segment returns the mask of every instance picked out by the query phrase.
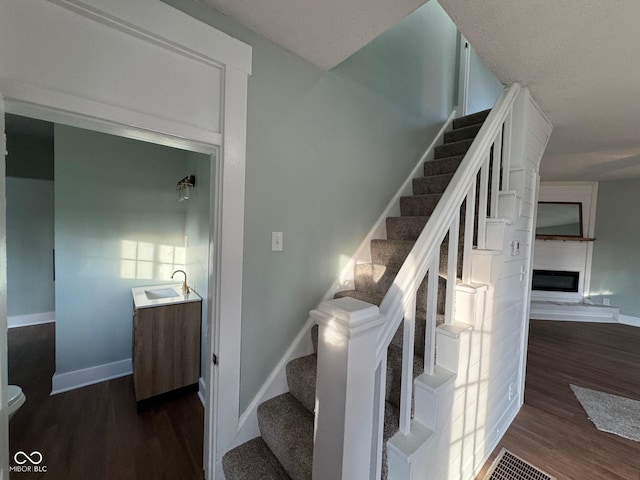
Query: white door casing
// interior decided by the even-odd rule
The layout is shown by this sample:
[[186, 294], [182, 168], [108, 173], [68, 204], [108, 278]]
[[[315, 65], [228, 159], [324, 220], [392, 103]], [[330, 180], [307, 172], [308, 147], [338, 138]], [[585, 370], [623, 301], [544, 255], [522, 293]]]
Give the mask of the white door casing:
[[9, 464], [8, 403], [8, 395], [6, 386], [8, 381], [7, 362], [7, 281], [6, 272], [7, 268], [6, 259], [6, 213], [5, 174], [4, 161], [6, 149], [4, 99], [0, 93], [0, 155], [2, 159], [0, 166], [0, 263], [0, 480], [9, 479]]
[[[251, 47], [156, 0], [47, 0], [0, 0], [0, 94], [5, 96], [7, 112], [210, 154], [215, 162], [211, 168], [215, 194], [212, 199], [209, 330], [208, 359], [215, 352], [220, 362], [216, 369], [207, 364], [206, 378], [205, 448], [204, 467], [208, 479], [216, 478], [218, 460], [237, 432], [239, 416], [239, 379], [247, 93], [248, 76], [251, 72]], [[0, 413], [0, 428], [6, 417], [6, 304], [3, 292], [0, 307], [0, 393], [4, 396]], [[6, 279], [5, 243], [1, 242], [0, 277]], [[0, 437], [0, 460], [7, 459], [8, 443]], [[5, 210], [4, 179], [1, 184], [0, 209]]]

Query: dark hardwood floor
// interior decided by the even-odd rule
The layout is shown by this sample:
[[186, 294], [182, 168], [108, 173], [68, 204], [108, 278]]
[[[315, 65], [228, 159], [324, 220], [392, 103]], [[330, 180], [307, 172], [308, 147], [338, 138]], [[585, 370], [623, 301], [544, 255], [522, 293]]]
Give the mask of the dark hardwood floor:
[[621, 325], [565, 322], [531, 321], [525, 392], [525, 404], [478, 478], [482, 477], [492, 460], [503, 447], [559, 479], [580, 480], [640, 480], [640, 443], [611, 434], [598, 431], [590, 421], [570, 389], [569, 384], [576, 385], [640, 400], [640, 328]]
[[132, 375], [56, 395], [50, 396], [52, 376], [55, 370], [55, 335], [53, 323], [8, 330], [9, 348], [8, 357], [9, 383], [21, 385], [28, 399], [10, 422], [10, 451], [11, 465], [15, 465], [13, 455], [18, 451], [32, 452], [36, 450], [42, 453], [46, 473], [11, 473], [11, 479], [82, 480], [108, 480], [203, 479], [202, 459], [204, 412], [196, 392], [150, 403], [138, 414], [134, 397]]

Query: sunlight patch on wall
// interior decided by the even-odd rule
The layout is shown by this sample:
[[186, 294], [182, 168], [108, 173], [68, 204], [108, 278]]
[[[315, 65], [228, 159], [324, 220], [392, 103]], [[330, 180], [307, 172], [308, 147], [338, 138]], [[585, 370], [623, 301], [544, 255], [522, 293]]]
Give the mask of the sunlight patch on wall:
[[124, 279], [144, 279], [169, 280], [173, 272], [178, 269], [184, 269], [186, 261], [185, 252], [185, 248], [171, 245], [159, 245], [148, 242], [141, 242], [130, 240], [121, 240], [120, 268], [120, 277]]

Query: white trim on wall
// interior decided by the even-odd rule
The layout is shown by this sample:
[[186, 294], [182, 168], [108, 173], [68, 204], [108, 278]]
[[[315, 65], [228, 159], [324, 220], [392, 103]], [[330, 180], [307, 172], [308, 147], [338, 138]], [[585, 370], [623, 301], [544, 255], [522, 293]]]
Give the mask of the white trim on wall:
[[43, 313], [28, 314], [24, 315], [10, 316], [7, 318], [8, 322], [8, 328], [16, 328], [35, 325], [51, 323], [55, 323], [55, 312], [41, 312]]
[[54, 374], [52, 381], [52, 390], [51, 395], [54, 395], [83, 387], [113, 379], [132, 374], [132, 359], [129, 358], [124, 360], [59, 374]]
[[620, 314], [618, 317], [618, 321], [622, 324], [636, 327], [640, 327], [640, 318], [637, 317]]

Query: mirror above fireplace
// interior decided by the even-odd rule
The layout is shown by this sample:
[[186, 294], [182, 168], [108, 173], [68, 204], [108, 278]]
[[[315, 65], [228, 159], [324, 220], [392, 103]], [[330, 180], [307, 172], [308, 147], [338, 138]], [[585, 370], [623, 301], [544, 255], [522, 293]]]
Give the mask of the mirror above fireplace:
[[536, 238], [543, 239], [570, 239], [583, 240], [582, 204], [579, 202], [538, 202], [538, 208], [536, 226]]

